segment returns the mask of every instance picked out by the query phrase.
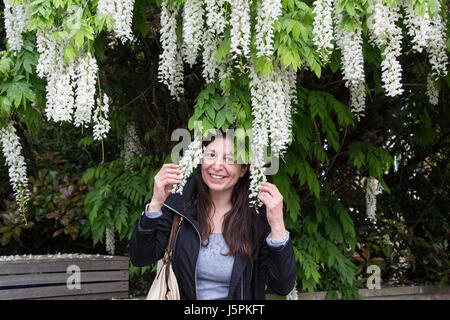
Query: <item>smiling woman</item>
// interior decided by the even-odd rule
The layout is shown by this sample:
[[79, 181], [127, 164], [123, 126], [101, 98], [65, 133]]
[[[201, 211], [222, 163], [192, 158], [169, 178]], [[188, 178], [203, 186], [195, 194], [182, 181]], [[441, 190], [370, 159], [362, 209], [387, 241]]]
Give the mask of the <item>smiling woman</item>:
[[182, 194], [168, 192], [174, 184], [179, 183], [181, 172], [176, 164], [165, 164], [154, 180], [154, 193], [151, 201], [136, 227], [131, 240], [130, 253], [132, 263], [136, 266], [149, 265], [162, 258], [169, 239], [169, 235], [174, 218], [178, 214], [183, 218], [175, 238], [173, 257], [173, 270], [177, 278], [181, 299], [265, 299], [265, 288], [267, 283], [275, 293], [287, 295], [295, 285], [296, 269], [293, 249], [289, 234], [284, 227], [283, 214], [283, 199], [276, 186], [269, 183], [262, 183], [260, 199], [263, 203], [257, 215], [256, 208], [249, 205], [250, 185], [250, 174], [249, 165], [235, 162], [233, 157], [234, 145], [233, 138], [218, 134], [203, 142], [204, 148], [203, 156], [194, 176], [189, 178], [183, 188]]

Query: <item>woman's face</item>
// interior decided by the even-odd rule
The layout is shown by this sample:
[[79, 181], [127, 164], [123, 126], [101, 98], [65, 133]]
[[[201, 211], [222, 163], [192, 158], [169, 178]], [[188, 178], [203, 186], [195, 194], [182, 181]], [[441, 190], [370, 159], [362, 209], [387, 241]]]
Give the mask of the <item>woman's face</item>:
[[201, 170], [202, 178], [209, 188], [210, 190], [217, 191], [229, 191], [233, 189], [240, 177], [244, 176], [248, 168], [245, 165], [234, 163], [233, 154], [233, 142], [229, 139], [221, 137], [217, 138], [207, 145], [202, 159]]

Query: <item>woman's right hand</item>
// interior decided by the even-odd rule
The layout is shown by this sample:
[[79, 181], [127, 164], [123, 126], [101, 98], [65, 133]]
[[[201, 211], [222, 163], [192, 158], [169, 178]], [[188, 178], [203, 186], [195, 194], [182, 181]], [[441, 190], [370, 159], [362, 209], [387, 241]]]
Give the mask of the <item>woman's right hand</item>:
[[171, 189], [172, 189], [174, 184], [178, 184], [182, 181], [181, 176], [182, 171], [178, 169], [180, 167], [176, 164], [172, 163], [168, 163], [163, 165], [159, 172], [155, 175], [154, 179], [153, 190], [153, 195], [148, 210], [152, 212], [156, 212], [160, 211], [162, 206], [164, 202], [167, 198]]

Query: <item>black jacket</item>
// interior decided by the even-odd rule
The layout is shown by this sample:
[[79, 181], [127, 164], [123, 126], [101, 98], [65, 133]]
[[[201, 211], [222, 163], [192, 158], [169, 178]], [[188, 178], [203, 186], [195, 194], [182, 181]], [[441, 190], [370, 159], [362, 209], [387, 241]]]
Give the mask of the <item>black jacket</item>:
[[[143, 266], [152, 264], [162, 258], [167, 244], [172, 223], [175, 213], [181, 214], [182, 218], [178, 233], [175, 239], [173, 269], [178, 281], [181, 299], [196, 300], [196, 264], [200, 248], [200, 241], [199, 225], [192, 205], [185, 209], [185, 202], [193, 196], [194, 182], [191, 177], [187, 181], [182, 194], [170, 194], [163, 205], [162, 210], [163, 215], [159, 218], [153, 219], [147, 218], [144, 213], [138, 222], [131, 239], [130, 248], [130, 254], [131, 262], [136, 266]], [[228, 299], [238, 300], [264, 300], [266, 283], [278, 295], [287, 295], [294, 287], [296, 275], [296, 266], [291, 239], [284, 246], [277, 248], [267, 246], [266, 239], [270, 231], [266, 215], [266, 209], [264, 205], [259, 208], [259, 223], [258, 227], [259, 253], [256, 260], [252, 261], [238, 253], [235, 256], [235, 261], [233, 266]]]

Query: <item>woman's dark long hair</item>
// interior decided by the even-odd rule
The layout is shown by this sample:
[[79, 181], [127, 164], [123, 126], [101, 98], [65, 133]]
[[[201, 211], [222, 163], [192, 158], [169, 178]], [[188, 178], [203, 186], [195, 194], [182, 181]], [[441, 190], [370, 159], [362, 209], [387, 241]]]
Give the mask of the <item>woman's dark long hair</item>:
[[[255, 259], [258, 251], [257, 238], [257, 216], [255, 208], [249, 206], [249, 200], [250, 170], [248, 169], [243, 177], [239, 178], [233, 190], [231, 198], [232, 209], [225, 214], [223, 222], [223, 236], [225, 241], [229, 248], [229, 255], [234, 255], [238, 252], [250, 259]], [[207, 185], [204, 181], [201, 174], [201, 163], [197, 168], [197, 172], [194, 176], [194, 182], [196, 186], [196, 191], [193, 199], [197, 214], [197, 219], [199, 223], [202, 240], [202, 245], [205, 241], [207, 246], [212, 225], [209, 213], [214, 206], [210, 196], [209, 189]]]

